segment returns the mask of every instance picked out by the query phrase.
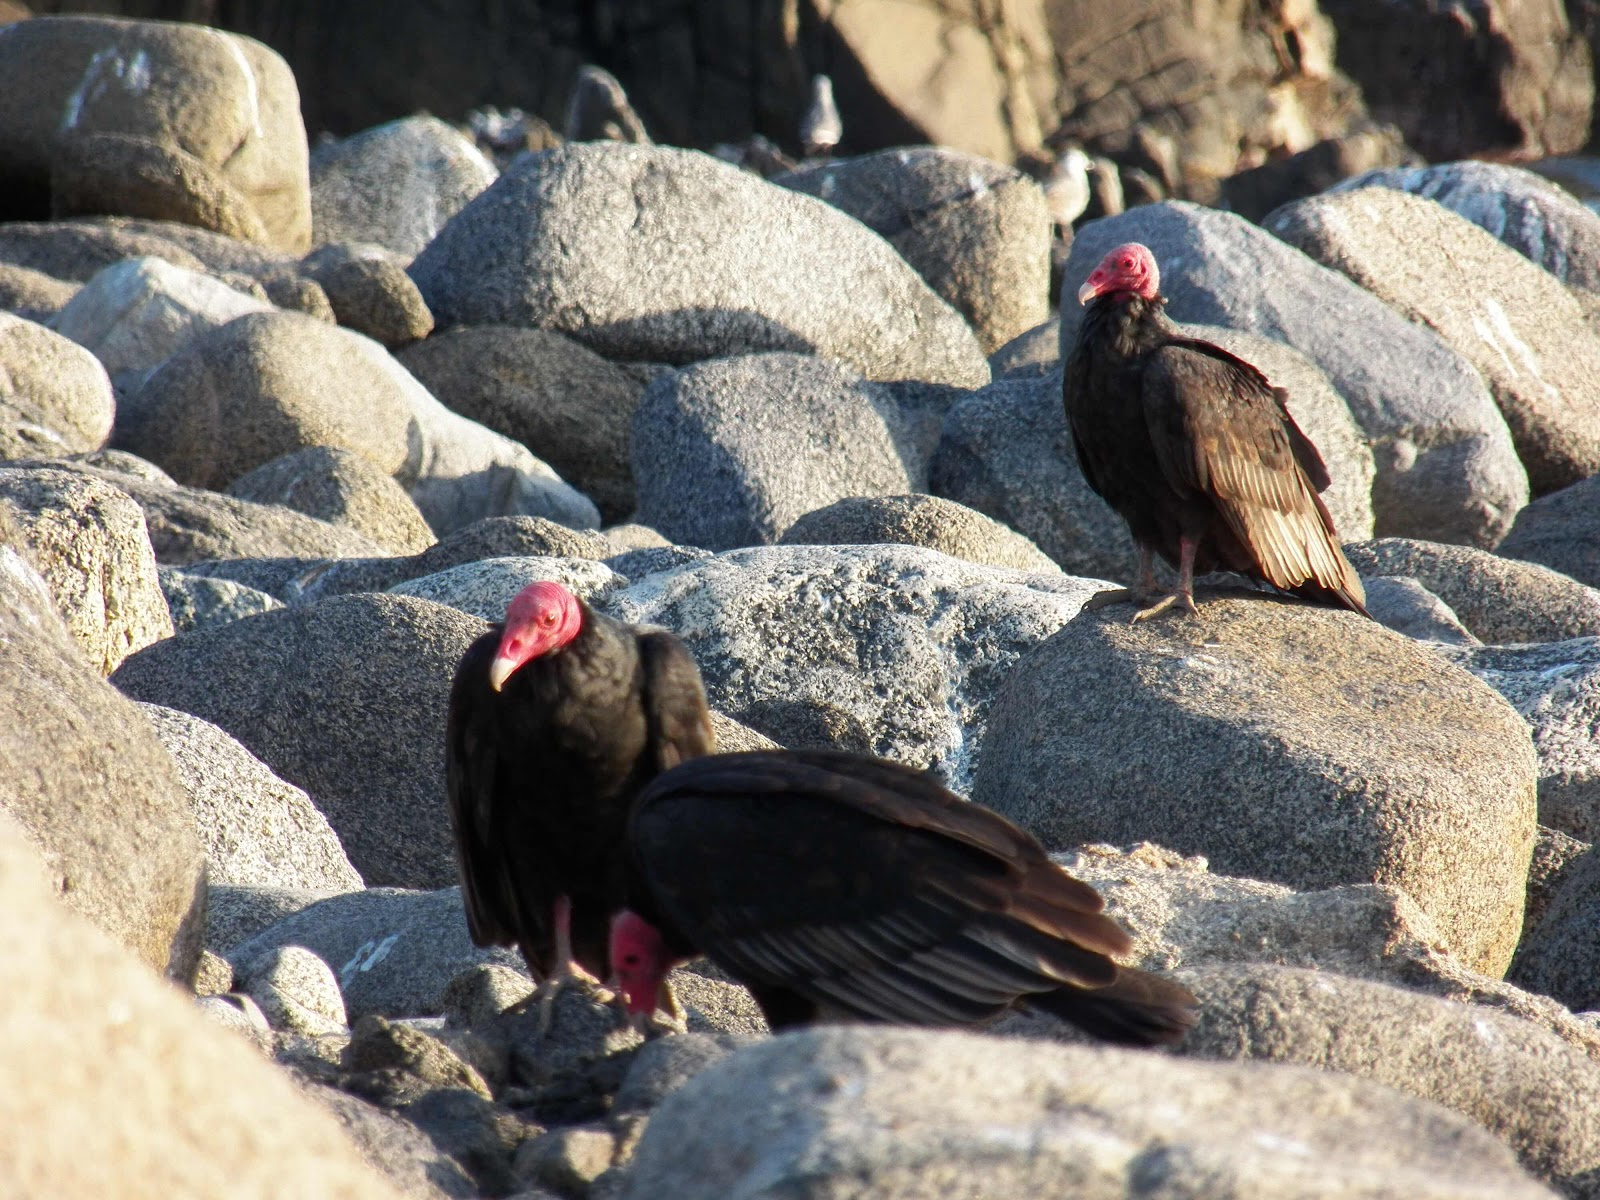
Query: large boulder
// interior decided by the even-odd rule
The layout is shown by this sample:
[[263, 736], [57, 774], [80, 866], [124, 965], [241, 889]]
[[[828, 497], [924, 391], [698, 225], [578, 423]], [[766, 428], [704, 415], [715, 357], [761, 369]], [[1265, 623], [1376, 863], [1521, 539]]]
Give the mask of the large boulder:
[[1329, 189], [1336, 192], [1369, 187], [1393, 188], [1434, 200], [1475, 224], [1572, 287], [1600, 293], [1600, 217], [1563, 188], [1533, 171], [1503, 163], [1468, 160], [1428, 166], [1371, 170]]
[[[933, 767], [957, 790], [965, 788], [991, 700], [1017, 658], [1073, 617], [1097, 586], [1081, 579], [984, 567], [914, 546], [779, 546], [732, 551], [647, 577], [609, 599], [607, 609], [631, 622], [661, 624], [682, 637], [701, 668], [712, 704], [784, 745], [797, 744], [786, 726], [833, 725], [853, 729], [864, 749], [920, 767]], [[757, 719], [752, 710], [782, 703], [784, 720]]]
[[[311, 232], [307, 142], [294, 77], [280, 56], [252, 39], [198, 26], [82, 17], [47, 17], [11, 25], [0, 45], [0, 169], [12, 183], [0, 211], [7, 220], [37, 219], [49, 213], [50, 175], [58, 138], [101, 133], [135, 135], [159, 151], [182, 152], [249, 201], [271, 245], [286, 251], [305, 251]], [[168, 214], [144, 211], [129, 214], [157, 218]]]
[[68, 303], [81, 285], [60, 279], [41, 271], [7, 262], [0, 262], [0, 309], [45, 325]]
[[987, 355], [1045, 319], [1048, 307], [1051, 221], [1043, 190], [1022, 172], [978, 156], [937, 147], [914, 147], [809, 165], [775, 178], [774, 183], [818, 198], [851, 215], [888, 241], [941, 297], [966, 318]]
[[639, 520], [674, 541], [716, 550], [771, 543], [803, 514], [848, 496], [894, 495], [916, 490], [921, 472], [906, 462], [897, 443], [897, 414], [892, 393], [833, 362], [804, 355], [771, 353], [718, 359], [660, 377], [646, 390], [634, 416], [632, 445]]
[[1600, 587], [1600, 474], [1541, 497], [1521, 510], [1510, 532], [1497, 551], [1506, 557], [1538, 563], [1594, 587]]
[[9, 509], [22, 535], [18, 548], [44, 576], [66, 625], [92, 668], [102, 675], [109, 674], [130, 654], [173, 633], [172, 622], [157, 575], [156, 562], [140, 508], [129, 496], [108, 482], [79, 472], [55, 469], [0, 467], [0, 506]]
[[[0, 907], [8, 914], [0, 938], [0, 987], [7, 997], [8, 1020], [0, 1024], [0, 1062], [11, 1082], [0, 1099], [0, 1118], [9, 1132], [0, 1149], [0, 1171], [15, 1194], [34, 1196], [120, 1196], [135, 1200], [196, 1200], [223, 1195], [259, 1200], [286, 1195], [341, 1197], [345, 1200], [396, 1200], [397, 1195], [359, 1157], [331, 1119], [297, 1095], [293, 1083], [239, 1036], [213, 1025], [133, 957], [56, 901], [22, 832], [0, 815]], [[145, 868], [132, 860], [124, 866], [138, 877]], [[145, 853], [161, 854], [158, 840]]]
[[609, 143], [576, 144], [524, 158], [451, 220], [413, 262], [411, 272], [440, 324], [506, 324], [541, 327], [573, 335], [607, 357], [675, 363], [764, 350], [807, 352], [838, 359], [874, 380], [912, 378], [970, 386], [987, 381], [988, 366], [972, 331], [885, 242], [842, 213], [817, 200], [772, 185], [708, 156], [679, 149]]
[[926, 493], [881, 497], [851, 497], [810, 512], [788, 527], [778, 540], [779, 544], [814, 545], [905, 544], [923, 546], [966, 561], [1027, 571], [1053, 573], [1060, 568], [1026, 537], [970, 508]]
[[6, 367], [0, 374], [0, 460], [94, 451], [100, 448], [110, 434], [114, 416], [114, 398], [106, 370], [93, 355], [61, 335], [21, 317], [0, 312], [0, 360]]
[[[20, 541], [13, 516], [0, 506], [0, 682], [11, 709], [0, 731], [0, 804], [42, 854], [51, 890], [68, 906], [130, 949], [146, 966], [185, 982], [192, 976], [202, 944], [205, 901], [205, 865], [186, 798], [171, 761], [140, 712], [89, 668], [68, 634], [40, 577], [12, 547]], [[38, 924], [10, 906], [9, 938], [30, 938]], [[6, 888], [26, 894], [15, 854], [7, 849], [13, 865], [0, 875]], [[23, 995], [50, 984], [25, 972], [11, 985]], [[18, 994], [13, 995], [14, 1014], [26, 1010]], [[41, 906], [29, 900], [27, 913]]]
[[1490, 689], [1424, 646], [1353, 615], [1265, 597], [1202, 594], [1199, 616], [1130, 626], [1122, 605], [1082, 616], [1022, 660], [1006, 679], [991, 710], [972, 795], [1059, 849], [1090, 841], [1128, 842], [1148, 838], [1181, 852], [1205, 854], [1224, 873], [1281, 882], [1302, 890], [1373, 881], [1405, 888], [1433, 918], [1451, 949], [1486, 975], [1503, 975], [1520, 933], [1528, 866], [1535, 838], [1536, 755], [1518, 713]]
[[278, 457], [232, 480], [225, 494], [254, 503], [280, 505], [315, 518], [354, 529], [396, 555], [418, 554], [436, 542], [433, 532], [411, 498], [396, 481], [365, 456], [352, 451], [325, 446], [313, 446]]
[[1564, 4], [1509, 0], [1484, 0], [1467, 10], [1423, 0], [1322, 0], [1321, 8], [1337, 31], [1337, 65], [1357, 81], [1373, 117], [1395, 124], [1427, 160], [1442, 161], [1478, 155], [1524, 159], [1573, 152], [1586, 143], [1594, 93], [1589, 46], [1572, 27]]
[[86, 282], [103, 269], [129, 258], [151, 256], [191, 271], [221, 273], [237, 272], [261, 279], [293, 268], [295, 257], [239, 241], [198, 227], [165, 221], [118, 217], [99, 217], [47, 222], [0, 223], [0, 261], [48, 273], [59, 280]]
[[1264, 227], [1324, 265], [1342, 273], [1413, 322], [1433, 329], [1484, 377], [1504, 416], [1535, 496], [1556, 490], [1600, 471], [1600, 400], [1593, 381], [1600, 376], [1600, 340], [1575, 296], [1556, 278], [1443, 204], [1390, 188], [1363, 188], [1295, 201], [1267, 217]]
[[1555, 571], [1474, 548], [1398, 538], [1346, 544], [1345, 554], [1363, 578], [1411, 577], [1440, 598], [1473, 635], [1487, 643], [1549, 642], [1600, 634], [1600, 592]]
[[151, 703], [140, 706], [172, 759], [192, 807], [199, 836], [206, 852], [208, 883], [336, 891], [360, 890], [363, 878], [350, 864], [334, 831], [303, 790], [282, 780], [223, 729], [190, 714]]
[[1512, 1147], [1526, 1169], [1573, 1197], [1600, 1196], [1600, 1062], [1527, 1021], [1373, 982], [1343, 978], [1324, 972], [1255, 965], [1186, 971], [1180, 976], [1201, 1000], [1199, 1024], [1186, 1036], [1181, 1052], [1188, 1056], [1293, 1063], [1371, 1080], [1455, 1111]]
[[1083, 225], [1076, 232], [1065, 278], [1075, 286], [1116, 244], [1140, 240], [1152, 249], [1160, 265], [1169, 314], [1176, 320], [1237, 328], [1288, 343], [1319, 366], [1345, 401], [1372, 447], [1376, 468], [1372, 497], [1376, 534], [1494, 546], [1527, 499], [1527, 480], [1503, 418], [1475, 369], [1432, 330], [1413, 324], [1362, 288], [1237, 216], [1181, 203], [1162, 203]]
[[521, 443], [593, 500], [607, 523], [627, 517], [636, 506], [631, 462], [632, 420], [645, 386], [636, 374], [603, 359], [570, 337], [547, 331], [500, 326], [458, 327], [408, 346], [397, 355], [400, 363], [448, 408]]
[[1600, 857], [1591, 850], [1578, 859], [1553, 897], [1543, 920], [1531, 932], [1519, 951], [1511, 976], [1517, 984], [1552, 997], [1575, 1010], [1600, 1010], [1600, 945], [1594, 935], [1600, 916]]
[[1168, 1195], [1204, 1200], [1273, 1196], [1342, 1198], [1373, 1195], [1376, 1187], [1427, 1200], [1551, 1196], [1519, 1170], [1508, 1146], [1455, 1113], [1363, 1080], [1298, 1067], [1190, 1062], [1132, 1051], [1000, 1040], [967, 1033], [867, 1029], [849, 1026], [810, 1030], [747, 1047], [713, 1064], [666, 1098], [652, 1115], [628, 1172], [627, 1200], [673, 1200], [732, 1195], [889, 1196], [909, 1200], [961, 1195], [1126, 1197]]
[[119, 689], [136, 699], [179, 709], [221, 726], [282, 778], [305, 789], [340, 837], [351, 862], [369, 884], [435, 888], [455, 881], [456, 869], [444, 803], [444, 719], [450, 681], [462, 653], [487, 625], [443, 605], [407, 597], [361, 594], [278, 611], [164, 641], [127, 660], [113, 679]]
[[389, 122], [314, 149], [310, 160], [310, 196], [314, 244], [362, 242], [379, 244], [409, 259], [421, 251], [455, 213], [492, 183], [499, 173], [471, 141], [447, 123], [431, 116], [412, 116]]

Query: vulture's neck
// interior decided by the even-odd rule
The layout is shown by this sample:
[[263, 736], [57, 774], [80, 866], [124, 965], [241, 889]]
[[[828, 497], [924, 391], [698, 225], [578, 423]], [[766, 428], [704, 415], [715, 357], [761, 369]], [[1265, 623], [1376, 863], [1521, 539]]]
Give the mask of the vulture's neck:
[[1081, 336], [1112, 355], [1130, 359], [1150, 351], [1170, 338], [1173, 331], [1163, 312], [1164, 298], [1148, 300], [1128, 291], [1098, 298], [1091, 303], [1086, 311]]

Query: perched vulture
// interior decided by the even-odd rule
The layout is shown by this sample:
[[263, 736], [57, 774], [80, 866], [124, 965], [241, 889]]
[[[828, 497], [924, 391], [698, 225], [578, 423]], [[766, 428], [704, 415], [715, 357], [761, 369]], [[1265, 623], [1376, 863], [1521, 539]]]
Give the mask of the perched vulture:
[[1193, 575], [1219, 569], [1234, 571], [1319, 603], [1366, 612], [1361, 580], [1344, 556], [1330, 515], [1318, 493], [1328, 485], [1328, 472], [1317, 450], [1285, 408], [1286, 392], [1272, 387], [1260, 370], [1211, 343], [1181, 335], [1164, 315], [1157, 265], [1147, 247], [1131, 242], [1109, 252], [1077, 293], [1087, 309], [1064, 371], [1064, 403], [1079, 462], [1087, 482], [1127, 523], [1140, 554], [1139, 599], [1154, 599], [1153, 555], [1157, 554], [1179, 570], [1178, 590], [1137, 615], [1138, 620], [1177, 603], [1194, 612]]
[[606, 974], [610, 918], [625, 906], [626, 882], [623, 842], [629, 810], [643, 786], [668, 767], [716, 748], [697, 665], [680, 642], [667, 631], [642, 631], [597, 613], [560, 584], [538, 581], [516, 594], [504, 620], [467, 648], [454, 677], [447, 718], [447, 790], [469, 930], [477, 945], [516, 945], [539, 981], [570, 977], [576, 965], [597, 978]]
[[880, 759], [833, 751], [761, 751], [698, 758], [660, 776], [642, 793], [629, 824], [630, 908], [614, 919], [610, 965], [631, 1014], [651, 1013], [666, 973], [677, 963], [702, 953], [750, 989], [774, 1029], [828, 1018], [953, 1026], [985, 1021], [1019, 1002], [1058, 1016], [1104, 1039], [1132, 1044], [1175, 1042], [1195, 1020], [1194, 998], [1175, 983], [1113, 962], [1132, 945], [1128, 934], [1102, 911], [1101, 895], [1051, 862], [1039, 842], [997, 814], [947, 792], [930, 774]]

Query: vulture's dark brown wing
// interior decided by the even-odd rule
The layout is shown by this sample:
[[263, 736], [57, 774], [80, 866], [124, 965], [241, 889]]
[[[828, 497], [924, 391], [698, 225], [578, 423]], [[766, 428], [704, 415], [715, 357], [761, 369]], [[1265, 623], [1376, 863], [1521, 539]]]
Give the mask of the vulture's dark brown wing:
[[715, 753], [716, 745], [703, 684], [694, 660], [680, 640], [669, 632], [652, 630], [638, 634], [638, 646], [644, 682], [642, 701], [650, 728], [650, 740], [656, 755], [655, 770], [664, 771], [688, 759]]
[[1314, 454], [1314, 448], [1286, 415], [1280, 400], [1258, 370], [1208, 344], [1178, 339], [1148, 355], [1142, 384], [1146, 420], [1161, 468], [1173, 486], [1208, 495], [1228, 529], [1253, 559], [1266, 581], [1279, 588], [1294, 591], [1308, 585], [1332, 593], [1361, 612], [1364, 596], [1359, 577], [1343, 555], [1332, 520], [1302, 463], [1299, 442]]
[[497, 626], [469, 646], [456, 670], [447, 712], [446, 747], [447, 798], [462, 883], [462, 898], [472, 936], [478, 945], [508, 944], [536, 940], [528, 935], [544, 929], [550, 917], [545, 905], [526, 902], [506, 862], [505, 806], [496, 800], [502, 790], [514, 785], [509, 764], [503, 761], [493, 709], [496, 695], [488, 685], [488, 668], [497, 650], [501, 629]]
[[924, 773], [862, 756], [825, 752], [757, 752], [700, 758], [660, 777], [643, 793], [629, 829], [634, 864], [663, 923], [747, 984], [790, 990], [821, 1006], [868, 1019], [913, 1023], [966, 1023], [992, 1016], [1020, 997], [1068, 986], [1105, 988], [1119, 976], [1109, 956], [1129, 949], [1127, 933], [1103, 914], [1098, 893], [1052, 865], [1037, 842], [995, 814], [952, 796]]

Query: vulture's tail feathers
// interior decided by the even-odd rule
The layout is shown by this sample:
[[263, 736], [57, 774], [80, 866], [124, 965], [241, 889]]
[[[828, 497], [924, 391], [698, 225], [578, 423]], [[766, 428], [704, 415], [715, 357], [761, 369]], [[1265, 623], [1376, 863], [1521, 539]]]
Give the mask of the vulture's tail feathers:
[[1157, 1045], [1178, 1043], [1198, 1019], [1197, 999], [1185, 988], [1163, 977], [1130, 968], [1120, 968], [1117, 980], [1106, 988], [1088, 989], [1068, 987], [1027, 997], [1028, 1005], [1060, 1018], [1104, 1041], [1127, 1045]]

